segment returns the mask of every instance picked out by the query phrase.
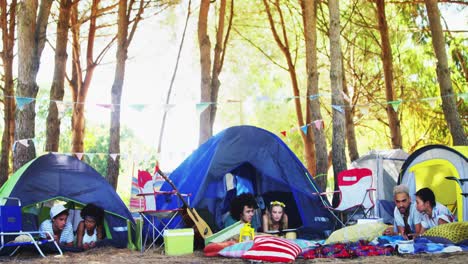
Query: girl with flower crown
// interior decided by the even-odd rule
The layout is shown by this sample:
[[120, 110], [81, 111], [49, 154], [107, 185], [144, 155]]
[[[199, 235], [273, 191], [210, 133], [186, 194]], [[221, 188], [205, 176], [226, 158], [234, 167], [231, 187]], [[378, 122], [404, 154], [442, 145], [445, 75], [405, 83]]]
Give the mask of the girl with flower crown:
[[265, 212], [263, 216], [262, 226], [263, 228], [263, 232], [274, 231], [281, 231], [288, 228], [288, 219], [287, 215], [284, 210], [286, 205], [282, 202], [278, 201], [271, 201], [269, 207]]

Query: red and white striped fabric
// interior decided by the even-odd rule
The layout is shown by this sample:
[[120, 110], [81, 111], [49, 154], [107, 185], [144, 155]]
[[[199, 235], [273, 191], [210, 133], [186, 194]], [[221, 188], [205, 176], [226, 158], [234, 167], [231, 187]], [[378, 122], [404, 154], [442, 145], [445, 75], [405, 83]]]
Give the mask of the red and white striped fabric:
[[296, 257], [301, 253], [301, 248], [296, 244], [290, 240], [272, 236], [263, 236], [254, 238], [254, 243], [251, 249], [244, 253], [242, 256], [243, 259], [256, 260], [272, 262], [291, 262], [295, 261]]

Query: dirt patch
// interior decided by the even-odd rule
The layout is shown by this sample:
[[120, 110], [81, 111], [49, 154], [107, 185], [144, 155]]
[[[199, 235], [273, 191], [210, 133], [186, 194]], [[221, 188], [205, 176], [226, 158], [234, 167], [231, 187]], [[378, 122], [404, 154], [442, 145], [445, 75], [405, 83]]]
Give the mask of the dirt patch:
[[[167, 256], [163, 254], [161, 250], [152, 250], [148, 251], [143, 254], [139, 252], [126, 249], [117, 249], [108, 247], [106, 248], [101, 248], [79, 253], [73, 253], [67, 252], [62, 256], [57, 257], [49, 253], [46, 258], [41, 258], [37, 252], [31, 251], [22, 251], [11, 257], [0, 257], [0, 262], [21, 263], [89, 263], [93, 264], [102, 263], [124, 263], [128, 264], [137, 263], [219, 263], [250, 263], [241, 259], [235, 259], [220, 257], [204, 257], [202, 251], [196, 251], [192, 254], [183, 256]], [[464, 264], [467, 262], [468, 252], [459, 252], [461, 253], [439, 254], [425, 254], [397, 256], [362, 257], [353, 259], [322, 259], [308, 260], [298, 259], [295, 263], [313, 263], [322, 262], [345, 263], [403, 263], [407, 264], [416, 263], [437, 263]]]

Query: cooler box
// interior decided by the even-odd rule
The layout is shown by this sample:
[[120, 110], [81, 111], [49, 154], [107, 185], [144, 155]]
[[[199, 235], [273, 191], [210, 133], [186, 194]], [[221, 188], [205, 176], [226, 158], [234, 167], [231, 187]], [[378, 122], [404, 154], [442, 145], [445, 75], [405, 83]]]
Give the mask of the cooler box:
[[182, 229], [166, 229], [163, 234], [165, 250], [165, 254], [168, 255], [175, 256], [180, 255], [189, 254], [193, 253], [194, 247], [194, 230], [191, 228], [184, 228]]

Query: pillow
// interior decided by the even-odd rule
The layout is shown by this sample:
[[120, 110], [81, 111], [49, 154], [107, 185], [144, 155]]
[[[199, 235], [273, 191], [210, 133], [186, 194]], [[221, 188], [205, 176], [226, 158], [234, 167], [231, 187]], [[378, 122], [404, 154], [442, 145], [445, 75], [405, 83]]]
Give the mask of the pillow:
[[313, 247], [316, 247], [317, 243], [314, 242], [309, 240], [301, 239], [294, 239], [290, 241], [292, 241], [300, 247], [302, 252], [303, 253]]
[[445, 238], [455, 243], [461, 242], [462, 241], [466, 239], [468, 239], [468, 222], [451, 222], [453, 223], [449, 223], [440, 225], [433, 227], [426, 231], [423, 235], [425, 236], [436, 237], [440, 237]]
[[301, 248], [296, 244], [290, 240], [272, 236], [262, 236], [254, 238], [254, 243], [251, 249], [244, 253], [241, 257], [244, 259], [273, 262], [291, 262], [295, 261], [296, 257], [301, 253]]
[[253, 241], [244, 241], [246, 242], [237, 243], [224, 248], [218, 254], [225, 257], [239, 258], [247, 251], [253, 246]]
[[371, 241], [382, 234], [384, 230], [388, 227], [386, 224], [380, 223], [366, 223], [362, 224], [357, 224], [350, 226], [345, 227], [335, 231], [328, 238], [325, 242], [325, 244], [332, 244], [342, 242], [356, 242], [362, 240]]
[[203, 251], [205, 256], [210, 257], [218, 256], [218, 253], [223, 249], [237, 242], [233, 241], [224, 241], [226, 242], [212, 243], [211, 243], [206, 246], [205, 247]]

